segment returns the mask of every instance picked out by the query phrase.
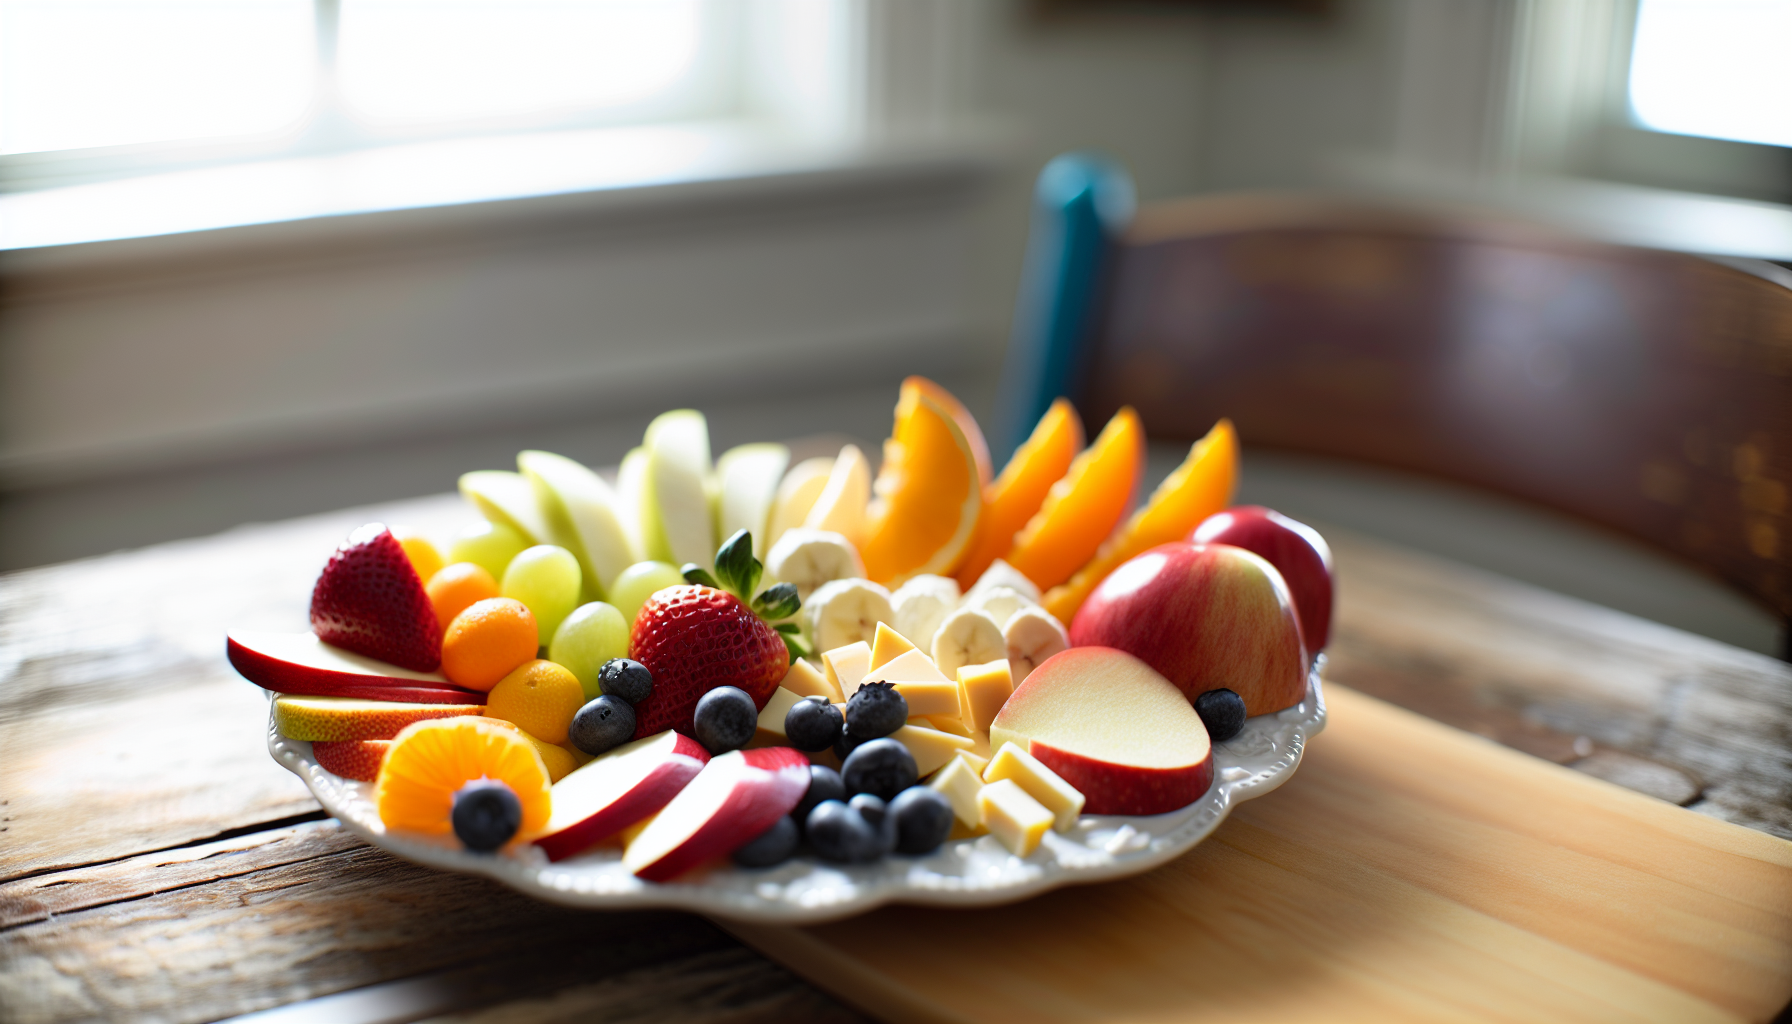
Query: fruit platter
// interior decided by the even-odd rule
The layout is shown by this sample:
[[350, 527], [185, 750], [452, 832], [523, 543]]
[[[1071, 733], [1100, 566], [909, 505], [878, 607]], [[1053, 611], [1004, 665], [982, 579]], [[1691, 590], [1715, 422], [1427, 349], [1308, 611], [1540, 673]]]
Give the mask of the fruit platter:
[[452, 539], [370, 522], [328, 553], [312, 594], [308, 632], [231, 632], [226, 647], [233, 666], [269, 694], [268, 748], [345, 826], [380, 848], [425, 865], [489, 876], [543, 899], [597, 908], [676, 907], [747, 921], [798, 923], [838, 918], [889, 902], [976, 906], [1145, 871], [1199, 844], [1239, 801], [1267, 793], [1290, 777], [1325, 716], [1320, 674], [1333, 600], [1330, 552], [1318, 532], [1264, 507], [1231, 507], [1240, 456], [1233, 426], [1223, 419], [1142, 502], [1146, 436], [1135, 412], [1122, 408], [1087, 445], [1075, 408], [1057, 400], [999, 473], [969, 411], [938, 384], [912, 376], [902, 386], [877, 471], [858, 447], [794, 463], [783, 444], [744, 444], [711, 461], [707, 424], [693, 409], [659, 415], [611, 480], [559, 454], [522, 451], [515, 471], [469, 471], [459, 483], [473, 515]]

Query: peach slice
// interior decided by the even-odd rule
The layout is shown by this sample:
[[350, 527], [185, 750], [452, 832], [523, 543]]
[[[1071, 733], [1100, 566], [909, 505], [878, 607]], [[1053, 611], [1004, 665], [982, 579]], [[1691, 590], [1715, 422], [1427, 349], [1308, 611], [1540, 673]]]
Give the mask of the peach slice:
[[1238, 477], [1239, 451], [1235, 429], [1229, 419], [1220, 419], [1204, 438], [1196, 442], [1181, 465], [1160, 484], [1144, 507], [1135, 512], [1122, 528], [1102, 544], [1095, 557], [1065, 583], [1051, 589], [1043, 598], [1042, 605], [1061, 622], [1069, 624], [1090, 593], [1117, 567], [1150, 548], [1186, 537], [1199, 523], [1230, 505]]
[[1017, 536], [1005, 560], [1044, 590], [1062, 584], [1093, 557], [1130, 508], [1144, 467], [1144, 431], [1136, 411], [1125, 406], [1110, 420], [1090, 447], [1076, 457], [1065, 476], [1053, 484], [1043, 505]]
[[998, 477], [984, 488], [985, 508], [975, 543], [957, 573], [960, 588], [969, 590], [995, 559], [1005, 557], [1014, 545], [1014, 537], [1042, 507], [1053, 484], [1064, 477], [1085, 441], [1081, 421], [1068, 399], [1056, 399], [1037, 423], [1028, 439], [1018, 448]]
[[860, 551], [869, 579], [892, 586], [920, 573], [945, 574], [955, 568], [972, 542], [982, 510], [982, 489], [974, 447], [948, 407], [934, 397], [938, 387], [913, 376], [902, 384], [892, 436], [886, 443], [884, 461], [875, 484], [865, 541]]

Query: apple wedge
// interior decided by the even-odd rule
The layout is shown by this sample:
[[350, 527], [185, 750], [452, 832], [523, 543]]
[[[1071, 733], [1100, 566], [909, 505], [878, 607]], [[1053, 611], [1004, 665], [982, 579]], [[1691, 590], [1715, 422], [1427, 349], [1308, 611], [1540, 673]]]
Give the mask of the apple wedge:
[[517, 531], [532, 545], [548, 542], [549, 530], [531, 485], [521, 474], [507, 471], [481, 470], [462, 474], [458, 482], [459, 492], [489, 521], [511, 527]]
[[726, 452], [717, 460], [716, 473], [719, 498], [717, 519], [719, 539], [725, 540], [741, 529], [749, 530], [753, 538], [755, 556], [763, 560], [769, 548], [768, 526], [779, 484], [789, 463], [790, 451], [785, 445], [772, 443], [756, 443], [738, 446]]
[[636, 876], [648, 881], [665, 882], [711, 859], [726, 856], [753, 839], [793, 809], [806, 792], [810, 781], [809, 760], [800, 752], [786, 746], [729, 752], [716, 757], [628, 843], [622, 864]]
[[647, 460], [643, 483], [642, 524], [643, 549], [646, 557], [680, 566], [691, 562], [712, 569], [717, 545], [708, 494], [708, 478], [711, 472], [709, 442], [706, 421], [700, 412], [687, 409], [663, 413], [651, 422], [644, 437]]
[[349, 697], [282, 694], [274, 700], [274, 725], [279, 734], [291, 739], [309, 742], [392, 739], [413, 722], [467, 715], [481, 716], [484, 709], [478, 704], [404, 703]]
[[529, 450], [518, 453], [519, 470], [532, 486], [552, 542], [570, 550], [581, 564], [587, 600], [602, 600], [618, 575], [630, 565], [640, 560], [624, 526], [617, 494], [601, 477], [587, 467], [571, 459], [544, 451]]
[[552, 787], [552, 812], [545, 834], [533, 841], [553, 862], [568, 858], [660, 811], [698, 774], [709, 759], [707, 751], [692, 738], [670, 730], [626, 744], [595, 759], [565, 776]]
[[242, 676], [265, 689], [284, 694], [354, 697], [372, 700], [423, 703], [484, 705], [486, 694], [453, 685], [441, 673], [413, 671], [368, 658], [322, 642], [312, 633], [234, 632], [227, 636], [227, 658]]
[[997, 753], [1007, 743], [1018, 745], [1085, 796], [1085, 814], [1153, 815], [1176, 810], [1198, 800], [1212, 784], [1214, 771], [1211, 742], [1202, 722], [1181, 690], [1136, 656], [1107, 647], [1080, 647], [1067, 650], [1046, 660], [1014, 691], [990, 727], [990, 747]]

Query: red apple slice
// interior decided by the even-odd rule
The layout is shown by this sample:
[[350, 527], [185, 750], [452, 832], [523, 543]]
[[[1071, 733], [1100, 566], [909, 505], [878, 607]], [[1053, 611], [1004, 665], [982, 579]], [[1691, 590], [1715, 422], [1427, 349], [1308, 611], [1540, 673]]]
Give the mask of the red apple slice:
[[612, 750], [565, 776], [552, 787], [552, 814], [545, 834], [534, 841], [553, 862], [576, 854], [661, 810], [700, 772], [709, 758], [707, 751], [691, 737], [668, 730]]
[[486, 694], [456, 686], [439, 673], [415, 671], [388, 664], [325, 643], [312, 633], [234, 632], [227, 637], [227, 652], [230, 662], [242, 676], [263, 688], [280, 693], [319, 696], [335, 696], [420, 703], [485, 704]]
[[389, 739], [317, 741], [312, 742], [313, 757], [318, 766], [343, 778], [366, 782], [377, 782], [379, 769], [392, 743]]
[[806, 792], [810, 779], [808, 757], [787, 746], [728, 752], [713, 759], [628, 845], [623, 858], [624, 866], [638, 877], [650, 881], [667, 881], [708, 860], [728, 855], [765, 831], [780, 817], [789, 813]]
[[1085, 795], [1084, 813], [1142, 815], [1166, 813], [1191, 804], [1208, 791], [1214, 776], [1211, 745], [1206, 729], [1182, 691], [1143, 661], [1122, 651], [1101, 647], [1081, 647], [1063, 651], [1036, 667], [1010, 697], [990, 727], [991, 750], [1010, 742], [1020, 745]]

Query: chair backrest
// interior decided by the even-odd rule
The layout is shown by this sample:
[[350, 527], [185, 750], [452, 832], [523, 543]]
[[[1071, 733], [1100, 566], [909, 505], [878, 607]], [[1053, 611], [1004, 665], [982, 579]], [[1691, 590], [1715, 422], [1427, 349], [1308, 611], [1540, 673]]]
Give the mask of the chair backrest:
[[[1058, 366], [1086, 420], [1097, 424], [1123, 404], [1137, 408], [1153, 438], [1196, 438], [1221, 415], [1232, 417], [1244, 442], [1387, 465], [1485, 487], [1591, 520], [1695, 562], [1792, 621], [1792, 275], [1770, 264], [1729, 265], [1683, 254], [1615, 247], [1490, 217], [1405, 210], [1337, 199], [1260, 195], [1206, 198], [1146, 207], [1102, 250], [1097, 297], [1076, 327], [1082, 344]], [[1033, 343], [1018, 319], [1014, 350]]]

